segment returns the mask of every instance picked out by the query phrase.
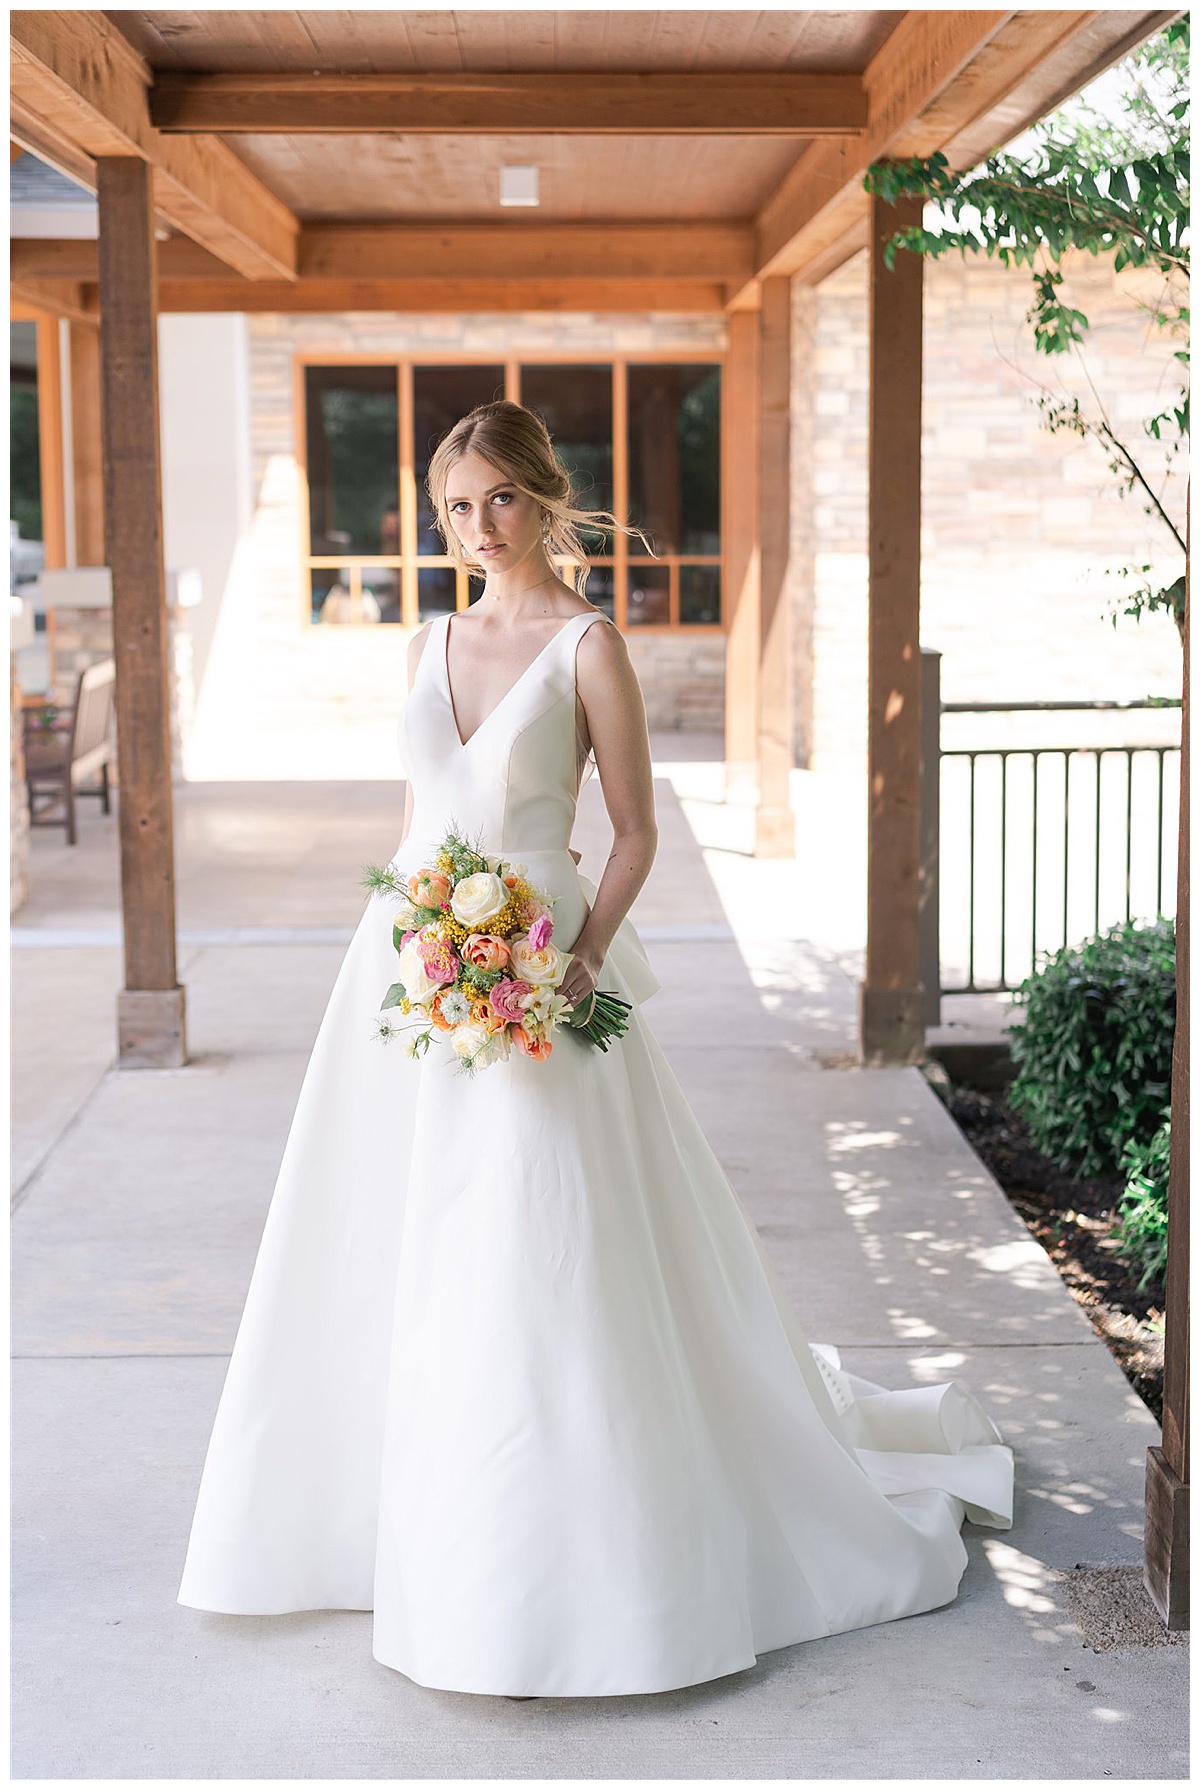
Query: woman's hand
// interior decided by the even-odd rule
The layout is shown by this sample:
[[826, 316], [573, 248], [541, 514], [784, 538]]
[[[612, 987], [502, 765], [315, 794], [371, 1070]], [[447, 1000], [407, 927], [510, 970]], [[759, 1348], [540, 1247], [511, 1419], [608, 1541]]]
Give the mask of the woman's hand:
[[598, 983], [604, 960], [604, 953], [596, 953], [585, 942], [578, 942], [570, 956], [571, 960], [558, 989], [575, 1007], [587, 1002]]

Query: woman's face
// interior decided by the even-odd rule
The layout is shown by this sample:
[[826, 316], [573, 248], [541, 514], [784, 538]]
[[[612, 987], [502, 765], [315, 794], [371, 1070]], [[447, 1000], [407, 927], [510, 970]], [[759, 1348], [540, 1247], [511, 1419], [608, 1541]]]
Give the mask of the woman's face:
[[463, 547], [466, 558], [489, 570], [510, 571], [540, 548], [542, 530], [541, 505], [504, 478], [499, 469], [476, 453], [469, 450], [451, 469], [446, 483], [445, 500], [451, 523]]

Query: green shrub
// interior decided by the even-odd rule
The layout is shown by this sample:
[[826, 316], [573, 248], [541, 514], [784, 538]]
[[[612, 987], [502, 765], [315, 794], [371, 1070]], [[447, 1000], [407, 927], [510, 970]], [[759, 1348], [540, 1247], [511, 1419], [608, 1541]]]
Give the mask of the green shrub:
[[1165, 1274], [1167, 1249], [1167, 1220], [1170, 1150], [1170, 1113], [1148, 1144], [1127, 1142], [1121, 1162], [1127, 1173], [1126, 1189], [1118, 1204], [1118, 1223], [1111, 1234], [1120, 1252], [1132, 1265], [1143, 1270], [1138, 1285], [1140, 1291], [1152, 1279], [1162, 1279]]
[[1085, 1177], [1118, 1174], [1127, 1142], [1148, 1147], [1161, 1125], [1170, 1100], [1170, 1074], [1175, 1015], [1175, 941], [1173, 920], [1161, 916], [1153, 923], [1124, 922], [1079, 945], [1053, 952], [1015, 993], [1026, 1015], [1009, 1033], [1017, 1073], [1009, 1092], [1010, 1103], [1024, 1118], [1034, 1145], [1061, 1168]]

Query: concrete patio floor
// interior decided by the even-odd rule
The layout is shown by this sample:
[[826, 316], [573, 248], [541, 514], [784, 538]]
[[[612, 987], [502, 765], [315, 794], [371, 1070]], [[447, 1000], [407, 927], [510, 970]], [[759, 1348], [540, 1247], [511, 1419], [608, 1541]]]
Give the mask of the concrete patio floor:
[[[1187, 1645], [1090, 1647], [1068, 1608], [1061, 1574], [1076, 1566], [1140, 1563], [1145, 1452], [1159, 1429], [918, 1070], [862, 1071], [851, 1060], [861, 935], [861, 868], [846, 790], [796, 773], [797, 859], [772, 864], [751, 857], [749, 812], [723, 803], [713, 740], [662, 735], [655, 739], [660, 858], [632, 914], [664, 986], [644, 1010], [775, 1259], [810, 1337], [837, 1344], [849, 1368], [894, 1387], [960, 1378], [992, 1414], [1016, 1454], [1016, 1522], [1010, 1532], [965, 1525], [970, 1560], [956, 1602], [923, 1615], [767, 1654], [750, 1672], [662, 1696], [521, 1703], [423, 1690], [371, 1658], [369, 1613], [333, 1612], [237, 1619], [185, 1609], [175, 1601], [204, 1450], [307, 1053], [360, 905], [359, 866], [389, 857], [400, 838], [400, 788], [387, 783], [181, 785], [178, 791], [179, 912], [192, 1063], [178, 1072], [119, 1072], [112, 1069], [114, 995], [121, 976], [115, 822], [85, 808], [79, 847], [36, 833], [32, 897], [14, 924], [13, 1775], [17, 1778], [1149, 1779], [1187, 1777]], [[595, 782], [585, 788], [575, 840], [594, 879], [603, 865], [607, 832]], [[723, 1023], [715, 1040], [697, 1042], [715, 978]], [[702, 971], [711, 985], [702, 1002], [688, 982]]]

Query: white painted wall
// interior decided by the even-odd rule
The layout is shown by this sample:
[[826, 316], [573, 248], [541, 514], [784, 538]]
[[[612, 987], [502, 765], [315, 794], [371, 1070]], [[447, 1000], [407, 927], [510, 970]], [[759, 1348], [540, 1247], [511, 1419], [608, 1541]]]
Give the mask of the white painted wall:
[[238, 569], [251, 528], [254, 503], [250, 441], [249, 363], [246, 318], [240, 314], [167, 314], [159, 320], [159, 372], [165, 551], [166, 566], [198, 573], [202, 602], [185, 612], [193, 646], [193, 672], [197, 696], [197, 721], [202, 721], [207, 707], [205, 687], [215, 668], [213, 651], [223, 610], [245, 599], [238, 591]]

